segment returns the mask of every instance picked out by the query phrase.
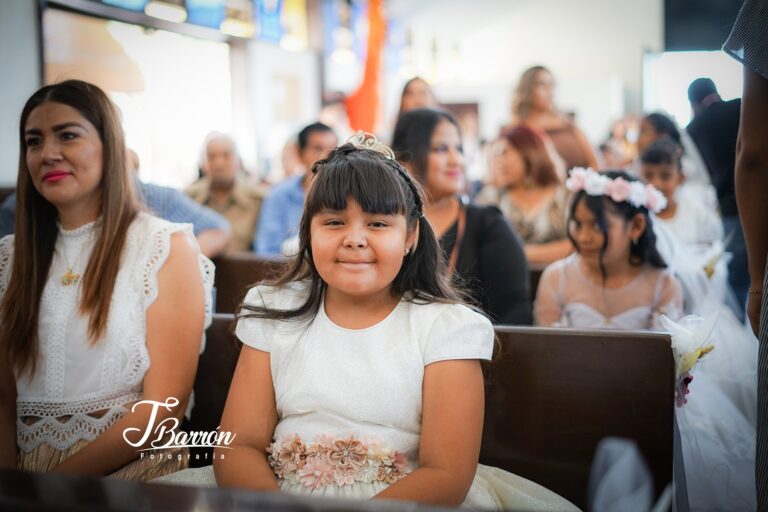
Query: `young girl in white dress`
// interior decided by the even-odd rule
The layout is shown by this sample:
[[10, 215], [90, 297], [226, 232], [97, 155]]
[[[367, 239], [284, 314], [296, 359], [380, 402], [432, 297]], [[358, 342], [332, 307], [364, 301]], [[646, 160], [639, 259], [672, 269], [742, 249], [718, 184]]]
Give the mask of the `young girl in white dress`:
[[[219, 486], [317, 496], [360, 499], [387, 498], [435, 504], [534, 510], [575, 510], [569, 502], [528, 480], [494, 468], [477, 466], [483, 419], [483, 377], [479, 361], [491, 359], [495, 336], [489, 319], [462, 304], [459, 296], [452, 290], [436, 238], [424, 215], [420, 189], [387, 149], [361, 134], [357, 145], [345, 144], [314, 166], [315, 177], [308, 195], [300, 229], [300, 252], [285, 276], [272, 286], [258, 285], [247, 293], [235, 332], [244, 343], [222, 418], [221, 430], [237, 434], [229, 449], [217, 451], [214, 471]], [[197, 483], [210, 483], [210, 473], [197, 476]]]
[[[607, 328], [632, 330], [661, 329], [660, 318], [663, 313], [676, 320], [681, 314], [683, 305], [681, 289], [657, 249], [648, 202], [663, 206], [664, 198], [657, 190], [647, 189], [635, 178], [622, 171], [609, 171], [602, 173], [577, 169], [572, 172], [568, 185], [576, 193], [571, 203], [568, 224], [568, 235], [576, 249], [576, 253], [547, 267], [541, 277], [535, 304], [536, 323], [541, 326], [553, 326], [587, 328]], [[608, 189], [606, 194], [592, 195], [584, 187], [598, 188], [601, 183]], [[643, 204], [633, 204], [631, 195], [644, 194]]]
[[[704, 316], [716, 314], [720, 300], [701, 297], [711, 292], [703, 270], [692, 266], [690, 255], [668, 230], [654, 222], [651, 213], [665, 208], [665, 198], [659, 191], [620, 171], [597, 172], [576, 168], [566, 184], [574, 194], [569, 214], [569, 233], [577, 253], [547, 267], [541, 279], [535, 306], [537, 324], [545, 326], [558, 326], [584, 329], [605, 328], [624, 330], [665, 330], [661, 320], [664, 315], [691, 330], [702, 323], [700, 317], [682, 317], [684, 311]], [[752, 467], [754, 460], [754, 421], [750, 419], [755, 399], [753, 390], [750, 398], [750, 378], [754, 387], [754, 369], [747, 363], [751, 349], [727, 308], [722, 308], [712, 337], [698, 341], [713, 343], [715, 348], [695, 369], [685, 405], [676, 409], [684, 464], [684, 477], [690, 510], [754, 510], [754, 484]]]

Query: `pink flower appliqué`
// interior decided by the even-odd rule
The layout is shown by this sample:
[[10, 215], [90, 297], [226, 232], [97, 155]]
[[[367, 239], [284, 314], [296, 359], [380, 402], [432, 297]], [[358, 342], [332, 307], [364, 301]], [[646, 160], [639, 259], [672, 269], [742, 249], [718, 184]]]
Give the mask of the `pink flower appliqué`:
[[607, 193], [611, 199], [617, 202], [624, 202], [630, 197], [631, 189], [630, 183], [629, 183], [620, 176], [607, 184]]
[[355, 483], [356, 477], [358, 474], [358, 469], [350, 465], [340, 464], [335, 467], [333, 475], [336, 484], [340, 486], [347, 485], [351, 485]]
[[305, 446], [298, 435], [284, 437], [281, 441], [279, 448], [275, 456], [276, 461], [284, 472], [288, 472], [295, 471], [303, 467], [306, 454], [306, 450]]
[[311, 489], [318, 489], [334, 483], [334, 470], [324, 457], [319, 457], [313, 456], [307, 458], [304, 467], [298, 471], [299, 480], [301, 484]]
[[358, 471], [366, 462], [368, 449], [358, 440], [350, 438], [336, 440], [333, 444], [329, 457], [332, 465], [337, 465], [350, 466]]

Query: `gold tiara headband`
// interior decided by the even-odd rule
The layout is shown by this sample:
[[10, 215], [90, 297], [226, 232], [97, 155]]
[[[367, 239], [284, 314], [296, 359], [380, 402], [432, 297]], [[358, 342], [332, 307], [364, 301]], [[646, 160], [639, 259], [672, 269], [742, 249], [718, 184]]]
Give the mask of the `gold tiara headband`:
[[377, 152], [392, 160], [396, 160], [395, 155], [392, 149], [386, 145], [378, 141], [375, 135], [359, 130], [356, 134], [349, 138], [346, 142], [351, 144], [359, 148], [366, 149]]

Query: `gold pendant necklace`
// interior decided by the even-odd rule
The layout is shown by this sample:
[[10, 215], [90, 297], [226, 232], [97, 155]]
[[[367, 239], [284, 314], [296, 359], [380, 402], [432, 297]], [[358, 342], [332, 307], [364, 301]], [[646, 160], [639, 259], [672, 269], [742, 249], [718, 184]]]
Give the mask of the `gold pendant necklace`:
[[67, 286], [74, 285], [80, 282], [81, 275], [74, 273], [72, 267], [68, 266], [67, 271], [61, 276], [60, 281], [63, 286]]
[[84, 247], [90, 242], [90, 234], [87, 240], [83, 241], [79, 249], [77, 257], [73, 263], [70, 262], [65, 240], [61, 239], [61, 246], [67, 269], [65, 273], [61, 275], [60, 280], [61, 285], [67, 287], [79, 284], [81, 279], [81, 274], [75, 272], [74, 269], [79, 263]]

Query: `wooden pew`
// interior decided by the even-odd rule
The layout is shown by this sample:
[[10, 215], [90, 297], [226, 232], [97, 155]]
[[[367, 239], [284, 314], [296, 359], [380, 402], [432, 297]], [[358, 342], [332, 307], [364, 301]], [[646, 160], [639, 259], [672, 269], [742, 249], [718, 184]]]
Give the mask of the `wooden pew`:
[[[497, 327], [501, 350], [487, 374], [485, 422], [480, 460], [483, 464], [500, 467], [537, 482], [565, 497], [580, 507], [585, 507], [588, 476], [597, 443], [606, 436], [628, 437], [637, 443], [655, 479], [657, 496], [672, 477], [672, 439], [674, 368], [669, 336], [660, 334], [602, 331], [583, 331], [521, 327]], [[239, 343], [229, 329], [233, 315], [217, 314], [208, 332], [206, 351], [201, 357], [195, 384], [196, 403], [191, 416], [191, 430], [212, 430], [218, 426], [239, 351]]]
[[224, 255], [214, 260], [216, 268], [214, 285], [216, 289], [216, 305], [215, 312], [220, 313], [233, 313], [244, 297], [249, 287], [265, 279], [271, 279], [280, 274], [286, 268], [287, 260], [281, 259], [265, 259], [258, 257], [254, 254], [245, 252]]
[[500, 352], [488, 372], [484, 430], [480, 459], [482, 463], [503, 468], [539, 483], [565, 497], [580, 507], [585, 507], [589, 473], [596, 446], [603, 437], [612, 436], [627, 438], [636, 442], [654, 477], [657, 498], [672, 478], [674, 391], [674, 365], [669, 335], [638, 332], [592, 331], [522, 327], [497, 327], [496, 331], [500, 341]]

